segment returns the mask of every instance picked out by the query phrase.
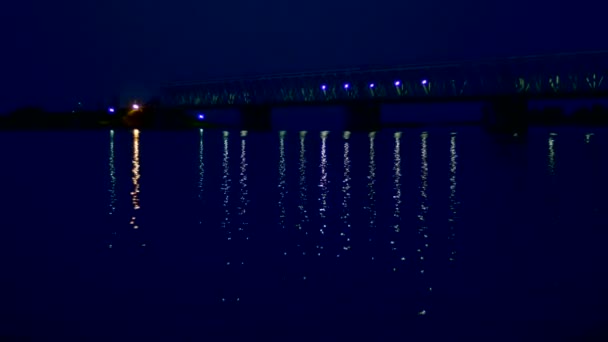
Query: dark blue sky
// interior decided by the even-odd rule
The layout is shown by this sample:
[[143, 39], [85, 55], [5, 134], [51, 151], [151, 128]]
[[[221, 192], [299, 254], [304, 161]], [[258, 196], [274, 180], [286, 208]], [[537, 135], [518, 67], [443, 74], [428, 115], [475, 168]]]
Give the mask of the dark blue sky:
[[0, 5], [1, 74], [0, 113], [25, 105], [39, 105], [51, 110], [67, 109], [81, 99], [89, 107], [118, 94], [123, 99], [139, 96], [144, 100], [156, 92], [159, 84], [166, 81], [197, 79], [238, 74], [289, 71], [368, 64], [388, 64], [437, 59], [455, 59], [600, 49], [608, 46], [602, 35], [602, 11], [599, 5], [587, 6], [584, 1], [458, 1], [435, 0], [413, 1], [310, 0], [306, 2], [271, 1], [206, 1], [178, 0], [169, 1], [117, 0], [76, 1], [10, 0]]

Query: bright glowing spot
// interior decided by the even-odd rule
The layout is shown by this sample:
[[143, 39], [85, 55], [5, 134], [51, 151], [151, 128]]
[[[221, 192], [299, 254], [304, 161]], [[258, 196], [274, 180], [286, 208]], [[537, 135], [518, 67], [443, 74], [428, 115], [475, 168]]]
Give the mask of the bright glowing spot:
[[133, 110], [139, 110], [140, 108], [141, 107], [137, 104], [133, 104], [132, 107]]
[[347, 82], [345, 85], [344, 83], [344, 88], [347, 89], [349, 88], [349, 84]]
[[373, 84], [372, 82], [369, 86], [370, 88], [374, 88], [375, 86], [374, 82]]
[[426, 85], [428, 82], [426, 79], [424, 81], [423, 79], [421, 83], [423, 84], [421, 85]]
[[399, 81], [395, 81], [394, 84], [396, 86], [400, 86], [401, 84], [401, 82]]
[[204, 120], [205, 119], [205, 115], [201, 113], [202, 114], [198, 114], [198, 119], [200, 120]]
[[115, 113], [115, 109], [113, 107], [109, 107], [111, 108], [108, 108], [108, 112], [111, 113]]
[[327, 87], [324, 83], [322, 86], [321, 84], [321, 88], [324, 92], [327, 88]]

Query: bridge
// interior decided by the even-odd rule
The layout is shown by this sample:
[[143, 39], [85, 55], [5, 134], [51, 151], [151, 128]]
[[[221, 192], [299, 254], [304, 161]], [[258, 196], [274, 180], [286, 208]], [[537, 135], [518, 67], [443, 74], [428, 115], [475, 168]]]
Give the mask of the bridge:
[[[508, 112], [521, 111], [527, 100], [539, 98], [598, 97], [608, 97], [608, 80], [603, 79], [608, 76], [608, 51], [585, 52], [513, 57], [509, 58], [372, 68], [366, 67], [299, 73], [292, 73], [208, 80], [197, 82], [170, 83], [163, 87], [163, 103], [169, 106], [196, 109], [238, 107], [245, 115], [252, 114], [260, 118], [272, 108], [283, 106], [321, 105], [340, 104], [353, 109], [356, 117], [370, 117], [369, 113], [377, 112], [379, 105], [389, 103], [418, 102], [491, 101], [498, 112]], [[365, 120], [358, 125], [373, 125], [374, 121]]]

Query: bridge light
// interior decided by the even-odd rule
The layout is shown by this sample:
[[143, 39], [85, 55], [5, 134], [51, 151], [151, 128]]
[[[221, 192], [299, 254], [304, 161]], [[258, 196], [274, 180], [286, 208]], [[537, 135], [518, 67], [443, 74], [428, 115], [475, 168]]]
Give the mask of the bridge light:
[[369, 83], [369, 88], [374, 88], [375, 86], [374, 82], [373, 84], [372, 82], [370, 85]]
[[324, 83], [322, 86], [321, 84], [321, 88], [324, 92], [327, 88], [327, 87]]
[[137, 104], [133, 104], [132, 107], [133, 110], [139, 110], [140, 108], [141, 107]]
[[401, 85], [401, 82], [398, 80], [394, 82], [394, 85], [397, 87]]
[[115, 108], [111, 107], [109, 107], [108, 110], [108, 112], [112, 114], [115, 113]]
[[344, 85], [344, 89], [348, 89], [349, 88], [349, 84], [347, 83], [345, 84]]
[[205, 119], [205, 115], [201, 113], [197, 115], [198, 119], [199, 120], [203, 120]]
[[422, 86], [423, 85], [427, 85], [428, 81], [425, 79], [421, 81]]

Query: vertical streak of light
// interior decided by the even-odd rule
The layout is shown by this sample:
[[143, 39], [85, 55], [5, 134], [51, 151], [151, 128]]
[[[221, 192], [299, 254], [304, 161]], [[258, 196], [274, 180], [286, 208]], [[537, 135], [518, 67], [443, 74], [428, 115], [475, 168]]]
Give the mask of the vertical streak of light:
[[350, 182], [351, 178], [350, 173], [350, 169], [351, 163], [349, 154], [350, 150], [349, 138], [351, 133], [349, 131], [345, 131], [343, 135], [344, 143], [344, 170], [342, 192], [343, 192], [342, 213], [341, 217], [343, 224], [343, 229], [345, 230], [340, 233], [344, 240], [343, 250], [347, 251], [351, 249], [350, 240], [350, 214], [348, 206], [350, 201], [351, 195], [350, 191], [351, 187]]
[[[394, 151], [393, 179], [394, 183], [394, 193], [393, 197], [394, 201], [394, 209], [393, 214], [394, 220], [392, 225], [393, 233], [400, 233], [400, 226], [401, 188], [401, 142], [402, 132], [395, 132], [394, 135], [395, 142]], [[397, 236], [393, 234], [390, 240], [390, 245], [392, 253], [397, 253], [397, 246], [396, 244]], [[397, 267], [393, 267], [393, 271], [397, 271]]]
[[[300, 131], [299, 135], [300, 137], [299, 166], [299, 212], [300, 220], [296, 225], [299, 235], [298, 247], [302, 247], [300, 252], [302, 253], [302, 257], [306, 255], [306, 251], [309, 246], [303, 244], [309, 240], [305, 237], [309, 234], [308, 229], [309, 216], [306, 208], [307, 206], [307, 195], [306, 170], [307, 161], [306, 160], [305, 138], [307, 133], [306, 131]], [[303, 274], [303, 280], [306, 280], [306, 276]]]
[[[457, 182], [456, 178], [457, 166], [457, 157], [458, 157], [456, 149], [456, 133], [452, 133], [450, 140], [450, 194], [449, 198], [450, 206], [450, 216], [449, 220], [450, 234], [448, 238], [450, 240], [455, 240], [455, 223], [457, 215], [457, 208], [458, 202], [456, 196], [456, 190]], [[450, 262], [454, 262], [456, 254], [456, 250], [452, 250], [449, 259]]]
[[299, 166], [299, 173], [300, 203], [299, 207], [301, 222], [298, 226], [298, 230], [302, 230], [302, 224], [309, 221], [308, 213], [306, 209], [307, 199], [306, 170], [306, 154], [305, 143], [306, 131], [300, 131], [300, 143]]
[[556, 160], [555, 151], [555, 146], [554, 146], [556, 133], [550, 133], [550, 135], [548, 139], [548, 170], [550, 175], [555, 175], [555, 158]]
[[[428, 198], [427, 194], [428, 184], [428, 145], [427, 143], [428, 133], [424, 131], [421, 135], [421, 179], [420, 192], [421, 200], [420, 213], [418, 216], [420, 223], [418, 233], [423, 239], [423, 246], [416, 251], [419, 253], [420, 273], [424, 278], [425, 269], [424, 264], [424, 255], [423, 251], [429, 247], [426, 217], [428, 210]], [[424, 281], [422, 281], [425, 292], [433, 289]], [[423, 309], [419, 314], [426, 314], [426, 310]]]
[[[376, 176], [375, 146], [375, 140], [376, 132], [370, 132], [368, 136], [369, 136], [369, 173], [367, 178], [369, 183], [367, 184], [368, 190], [368, 204], [367, 208], [369, 220], [369, 242], [371, 243], [373, 239], [372, 237], [376, 232], [376, 219], [377, 215], [376, 206], [376, 194], [375, 190]], [[372, 254], [372, 260], [375, 258]]]
[[[327, 169], [328, 165], [327, 152], [327, 137], [330, 131], [322, 131], [320, 137], [321, 135], [321, 161], [320, 165], [321, 173], [320, 181], [319, 185], [321, 192], [319, 200], [321, 205], [319, 211], [320, 218], [322, 219], [322, 226], [320, 229], [320, 234], [323, 235], [325, 234], [326, 222], [326, 213], [328, 206], [327, 200], [328, 192], [328, 173]], [[319, 249], [323, 249], [323, 247], [320, 243], [317, 247]], [[317, 255], [320, 256], [322, 252], [318, 251]]]
[[[139, 157], [140, 153], [139, 148], [139, 143], [140, 131], [137, 129], [133, 129], [133, 145], [132, 168], [132, 176], [133, 190], [131, 193], [132, 201], [134, 210], [140, 210], [139, 196], [140, 188], [139, 182], [140, 176], [140, 162]], [[136, 217], [134, 214], [130, 222], [134, 229], [138, 229], [139, 228], [136, 222]]]
[[109, 188], [110, 196], [110, 206], [109, 204], [110, 209], [109, 214], [112, 215], [116, 212], [116, 206], [115, 206], [117, 198], [116, 193], [116, 182], [117, 184], [115, 165], [115, 134], [114, 130], [110, 130], [110, 142], [109, 161], [110, 183], [110, 190]]
[[585, 134], [585, 143], [589, 144], [591, 141], [591, 137], [595, 134], [593, 133], [589, 133]]
[[204, 149], [203, 134], [204, 130], [200, 128], [199, 133], [199, 180], [198, 184], [199, 190], [199, 199], [202, 198], [203, 193], [204, 177]]
[[246, 141], [247, 131], [241, 131], [241, 152], [240, 159], [240, 186], [241, 194], [240, 201], [239, 212], [241, 227], [239, 227], [239, 231], [243, 231], [245, 226], [247, 225], [245, 218], [246, 211], [248, 203], [247, 175], [246, 145]]
[[[223, 131], [223, 180], [221, 189], [222, 189], [224, 195], [223, 208], [224, 206], [225, 217], [222, 223], [222, 228], [224, 229], [228, 228], [230, 221], [229, 204], [230, 182], [231, 184], [229, 169], [229, 131]], [[230, 240], [232, 239], [231, 232], [227, 231], [227, 239]]]
[[286, 131], [280, 131], [279, 134], [279, 181], [279, 200], [278, 204], [280, 213], [279, 220], [280, 227], [283, 229], [285, 228], [286, 213], [285, 203], [286, 191], [286, 170], [285, 147], [285, 141]]

